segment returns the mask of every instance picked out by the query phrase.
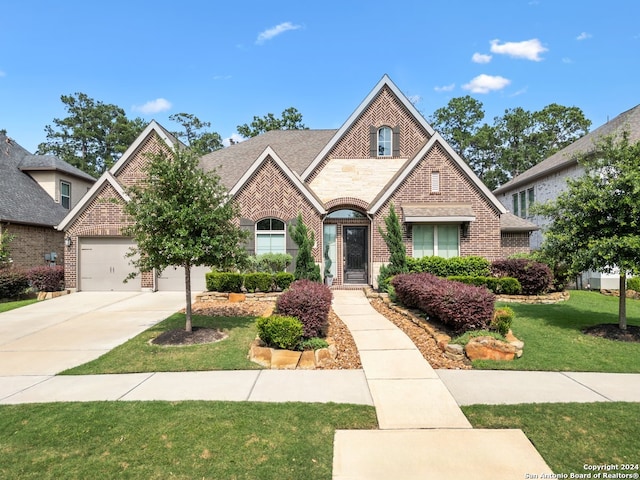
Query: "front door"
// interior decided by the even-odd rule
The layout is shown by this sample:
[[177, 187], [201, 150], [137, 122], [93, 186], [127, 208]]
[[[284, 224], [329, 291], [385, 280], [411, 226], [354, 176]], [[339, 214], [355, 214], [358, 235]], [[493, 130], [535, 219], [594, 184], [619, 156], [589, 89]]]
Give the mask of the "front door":
[[367, 284], [367, 226], [345, 226], [343, 233], [343, 250], [344, 284]]

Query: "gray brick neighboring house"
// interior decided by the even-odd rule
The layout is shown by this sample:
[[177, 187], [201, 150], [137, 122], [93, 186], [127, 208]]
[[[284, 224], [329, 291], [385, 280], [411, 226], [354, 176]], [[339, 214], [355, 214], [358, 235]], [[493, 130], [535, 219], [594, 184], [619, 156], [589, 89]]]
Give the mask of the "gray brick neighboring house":
[[[529, 208], [534, 202], [541, 203], [555, 200], [561, 192], [565, 190], [567, 179], [581, 176], [584, 172], [584, 168], [577, 163], [576, 155], [583, 154], [592, 150], [599, 139], [614, 134], [619, 134], [624, 131], [628, 131], [630, 142], [634, 143], [640, 141], [640, 105], [639, 105], [619, 115], [533, 167], [512, 179], [498, 188], [493, 192], [508, 211], [539, 226], [541, 229], [531, 234], [531, 246], [533, 250], [540, 248], [544, 234], [544, 228], [550, 221], [546, 218], [530, 214]], [[619, 276], [613, 274], [609, 275], [597, 272], [588, 272], [583, 275], [583, 284], [590, 282], [592, 288], [618, 289]]]
[[[240, 207], [240, 226], [252, 233], [246, 247], [250, 253], [288, 252], [295, 256], [296, 250], [287, 229], [300, 212], [315, 236], [313, 254], [323, 273], [331, 275], [335, 286], [375, 285], [380, 266], [388, 261], [389, 252], [378, 230], [393, 203], [401, 218], [408, 255], [416, 257], [427, 255], [454, 256], [480, 255], [490, 259], [502, 258], [511, 253], [529, 251], [529, 235], [537, 226], [507, 213], [502, 205], [459, 156], [426, 121], [394, 83], [385, 74], [339, 129], [271, 131], [201, 157], [200, 165], [205, 171], [216, 170], [221, 180]], [[183, 273], [179, 270], [142, 274], [135, 282], [121, 283], [130, 269], [123, 255], [133, 242], [121, 234], [126, 221], [121, 204], [127, 201], [127, 188], [142, 180], [141, 168], [148, 159], [147, 153], [177, 147], [178, 141], [159, 124], [151, 122], [118, 162], [101, 177], [81, 203], [74, 208], [59, 226], [71, 240], [72, 247], [65, 249], [66, 286], [80, 290], [163, 289], [183, 289]], [[192, 279], [194, 285], [204, 286], [202, 269]]]
[[5, 134], [0, 132], [0, 235], [9, 234], [15, 237], [9, 246], [13, 266], [26, 268], [37, 266], [64, 263], [64, 234], [55, 228], [95, 182], [94, 178], [56, 157], [47, 155], [33, 155]]

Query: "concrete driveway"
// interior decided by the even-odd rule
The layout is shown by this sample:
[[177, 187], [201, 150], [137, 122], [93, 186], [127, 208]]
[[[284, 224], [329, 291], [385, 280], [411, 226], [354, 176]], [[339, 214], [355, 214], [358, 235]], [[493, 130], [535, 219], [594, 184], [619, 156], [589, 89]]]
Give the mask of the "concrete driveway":
[[78, 292], [6, 312], [0, 314], [0, 376], [37, 375], [53, 375], [96, 358], [181, 309], [185, 306], [185, 292]]

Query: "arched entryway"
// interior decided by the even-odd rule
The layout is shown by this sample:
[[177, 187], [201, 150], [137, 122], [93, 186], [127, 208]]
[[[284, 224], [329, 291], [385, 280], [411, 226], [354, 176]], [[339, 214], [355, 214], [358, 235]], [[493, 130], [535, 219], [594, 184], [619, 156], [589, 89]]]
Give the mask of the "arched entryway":
[[336, 207], [328, 213], [323, 222], [323, 278], [329, 277], [332, 284], [337, 286], [346, 285], [365, 285], [371, 283], [371, 255], [370, 251], [371, 239], [371, 222], [365, 211], [351, 206], [346, 207]]

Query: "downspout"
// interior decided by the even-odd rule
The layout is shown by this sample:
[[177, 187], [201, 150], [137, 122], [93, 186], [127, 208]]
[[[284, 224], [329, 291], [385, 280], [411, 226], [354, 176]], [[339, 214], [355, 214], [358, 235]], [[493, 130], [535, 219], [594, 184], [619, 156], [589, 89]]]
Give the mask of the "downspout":
[[372, 286], [374, 285], [373, 278], [373, 237], [374, 223], [373, 218], [367, 210], [366, 215], [370, 222], [369, 236], [368, 249], [370, 253], [368, 256], [368, 284]]

